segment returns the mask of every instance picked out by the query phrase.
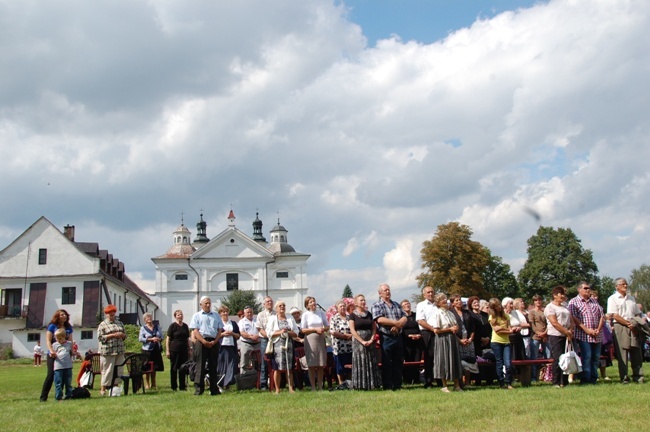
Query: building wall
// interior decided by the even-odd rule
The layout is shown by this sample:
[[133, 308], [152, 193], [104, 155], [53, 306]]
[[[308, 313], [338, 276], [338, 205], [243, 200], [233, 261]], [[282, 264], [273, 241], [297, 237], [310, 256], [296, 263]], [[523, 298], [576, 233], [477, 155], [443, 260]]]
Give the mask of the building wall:
[[[99, 273], [99, 260], [88, 256], [82, 252], [59, 231], [45, 220], [41, 220], [32, 226], [32, 231], [27, 235], [20, 237], [4, 251], [3, 258], [0, 262], [0, 274], [4, 277], [25, 277], [26, 273], [32, 278], [37, 277], [46, 277], [66, 275], [95, 274]], [[39, 249], [47, 249], [47, 264], [39, 264]]]
[[[31, 336], [40, 338], [42, 347], [45, 353], [47, 351], [46, 336], [46, 329], [25, 329], [23, 321], [23, 328], [14, 330], [11, 339], [14, 357], [33, 357], [33, 349], [37, 342], [29, 340]], [[97, 333], [96, 328], [82, 328], [73, 326], [73, 340], [77, 343], [79, 352], [83, 354], [90, 349], [97, 352], [98, 348]], [[88, 332], [91, 337], [87, 339], [81, 339], [82, 332]]]

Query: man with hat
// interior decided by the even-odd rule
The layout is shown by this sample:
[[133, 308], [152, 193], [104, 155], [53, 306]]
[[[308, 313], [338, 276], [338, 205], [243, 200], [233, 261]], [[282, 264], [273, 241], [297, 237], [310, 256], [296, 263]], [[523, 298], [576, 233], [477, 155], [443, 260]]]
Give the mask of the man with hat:
[[[104, 311], [106, 318], [99, 324], [98, 329], [99, 352], [102, 357], [101, 365], [101, 395], [104, 395], [106, 390], [114, 385], [112, 381], [116, 364], [120, 364], [124, 362], [124, 351], [125, 353], [124, 341], [127, 336], [123, 323], [116, 319], [117, 307], [111, 304], [105, 307]], [[122, 374], [119, 370], [118, 376]]]
[[193, 315], [189, 326], [193, 331], [194, 344], [193, 353], [196, 364], [196, 372], [194, 378], [195, 391], [194, 395], [198, 396], [204, 393], [205, 381], [205, 375], [209, 372], [210, 395], [219, 395], [217, 364], [218, 366], [219, 341], [223, 328], [223, 323], [218, 313], [211, 311], [211, 299], [208, 297], [202, 297], [200, 302], [201, 310]]

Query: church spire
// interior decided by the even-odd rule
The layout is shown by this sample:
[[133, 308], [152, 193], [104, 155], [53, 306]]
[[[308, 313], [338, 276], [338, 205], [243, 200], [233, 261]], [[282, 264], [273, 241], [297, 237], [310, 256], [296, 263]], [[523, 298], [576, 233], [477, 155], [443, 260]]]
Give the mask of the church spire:
[[200, 221], [196, 224], [197, 230], [197, 234], [194, 240], [193, 245], [198, 248], [201, 245], [209, 242], [209, 238], [207, 236], [207, 223], [203, 219], [203, 214], [201, 211], [200, 217]]
[[253, 238], [256, 242], [265, 243], [266, 243], [266, 239], [263, 235], [262, 228], [263, 224], [261, 220], [259, 218], [259, 212], [256, 212], [256, 219], [252, 222], [253, 228]]

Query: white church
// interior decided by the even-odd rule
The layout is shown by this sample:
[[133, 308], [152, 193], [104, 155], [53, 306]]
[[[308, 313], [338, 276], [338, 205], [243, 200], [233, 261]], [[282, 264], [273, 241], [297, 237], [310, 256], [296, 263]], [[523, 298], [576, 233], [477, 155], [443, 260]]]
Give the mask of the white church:
[[202, 214], [197, 227], [197, 235], [192, 242], [190, 230], [182, 223], [174, 232], [172, 244], [165, 254], [151, 259], [155, 265], [156, 274], [155, 293], [148, 293], [159, 307], [154, 316], [165, 329], [173, 320], [173, 312], [181, 309], [187, 322], [192, 314], [199, 310], [200, 297], [209, 296], [215, 306], [219, 306], [222, 300], [236, 290], [254, 291], [260, 304], [265, 296], [285, 301], [289, 307], [296, 306], [302, 309], [304, 298], [307, 292], [307, 261], [310, 255], [297, 252], [288, 242], [288, 231], [278, 222], [270, 231], [270, 243], [262, 234], [262, 222], [257, 214], [253, 224], [253, 233], [251, 237], [235, 227], [235, 213], [231, 210], [228, 216], [228, 226], [214, 238], [208, 239], [206, 231], [207, 226]]

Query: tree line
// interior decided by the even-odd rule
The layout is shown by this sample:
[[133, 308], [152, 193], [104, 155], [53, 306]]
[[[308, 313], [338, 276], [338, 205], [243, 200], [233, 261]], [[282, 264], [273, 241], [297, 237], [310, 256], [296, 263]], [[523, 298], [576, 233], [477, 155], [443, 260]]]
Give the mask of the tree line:
[[[527, 241], [527, 260], [516, 277], [508, 264], [504, 263], [501, 257], [494, 255], [489, 248], [472, 239], [472, 229], [468, 226], [454, 221], [438, 226], [436, 232], [432, 238], [423, 242], [421, 251], [422, 273], [417, 277], [418, 287], [431, 286], [437, 291], [468, 297], [474, 295], [484, 298], [522, 297], [528, 301], [536, 294], [550, 300], [553, 286], [564, 285], [570, 298], [577, 295], [577, 286], [580, 281], [586, 281], [600, 292], [599, 301], [604, 305], [608, 296], [614, 292], [615, 287], [613, 278], [607, 275], [600, 275], [591, 250], [583, 248], [581, 241], [570, 228], [541, 227]], [[628, 278], [630, 293], [642, 304], [645, 312], [650, 306], [650, 266], [644, 264], [632, 271]], [[222, 302], [234, 314], [248, 304], [257, 313], [262, 310], [262, 305], [257, 301], [255, 293], [248, 291], [235, 291]], [[346, 284], [341, 297], [353, 297], [351, 288]], [[413, 296], [413, 301], [420, 301], [419, 293]]]
[[[469, 226], [455, 222], [439, 225], [432, 239], [423, 242], [421, 252], [422, 272], [417, 278], [419, 287], [432, 286], [435, 290], [467, 297], [474, 295], [485, 298], [521, 297], [529, 301], [536, 294], [550, 300], [553, 286], [564, 285], [567, 289], [570, 297], [577, 295], [577, 286], [580, 281], [586, 281], [601, 293], [599, 300], [603, 303], [614, 291], [613, 278], [607, 275], [599, 275], [598, 266], [594, 261], [592, 251], [583, 247], [580, 240], [570, 228], [557, 228], [540, 226], [536, 233], [527, 240], [527, 260], [516, 277], [508, 264], [504, 263], [501, 257], [493, 255], [489, 248], [471, 239], [472, 231]], [[650, 266], [643, 264], [629, 275], [630, 291], [646, 309], [650, 306]]]

